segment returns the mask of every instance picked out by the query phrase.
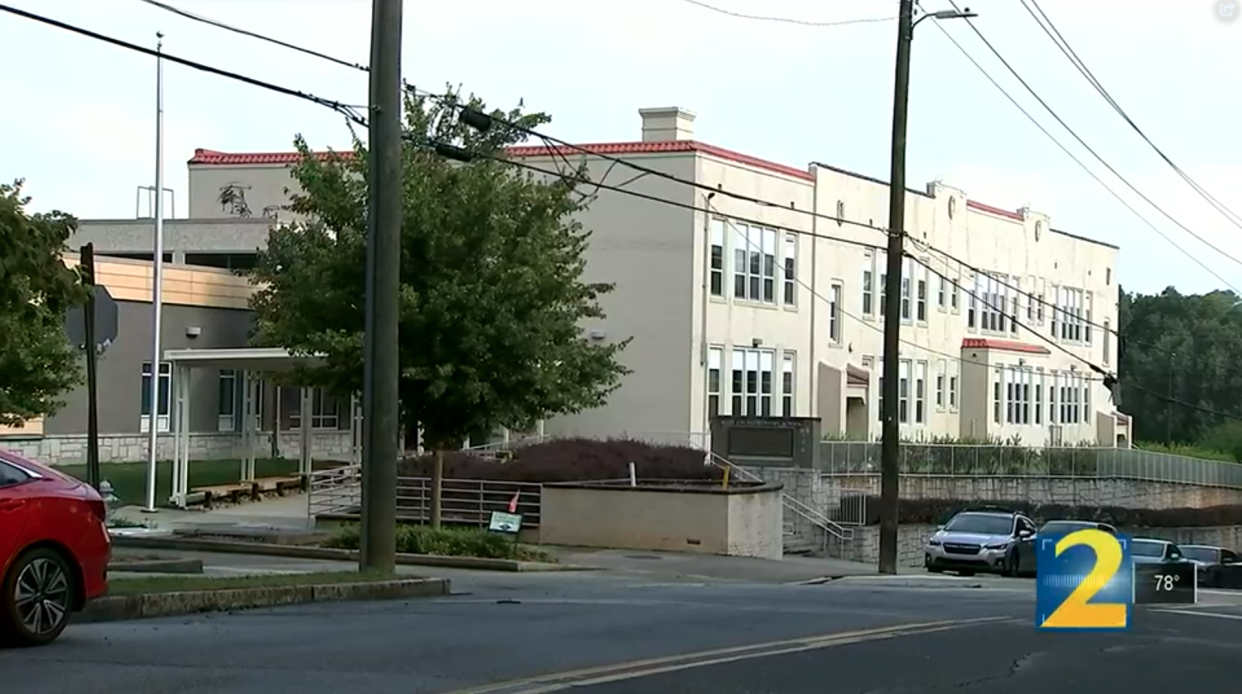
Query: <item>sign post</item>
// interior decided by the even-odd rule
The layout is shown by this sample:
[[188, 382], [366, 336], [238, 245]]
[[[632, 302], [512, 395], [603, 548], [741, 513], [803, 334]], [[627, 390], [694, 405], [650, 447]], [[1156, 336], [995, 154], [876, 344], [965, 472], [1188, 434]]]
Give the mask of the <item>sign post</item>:
[[118, 306], [105, 287], [96, 284], [93, 244], [87, 244], [80, 249], [80, 264], [84, 283], [91, 289], [84, 307], [75, 307], [68, 312], [66, 330], [71, 344], [85, 352], [88, 399], [88, 413], [87, 482], [98, 491], [102, 485], [99, 455], [98, 394], [98, 358], [118, 336]]

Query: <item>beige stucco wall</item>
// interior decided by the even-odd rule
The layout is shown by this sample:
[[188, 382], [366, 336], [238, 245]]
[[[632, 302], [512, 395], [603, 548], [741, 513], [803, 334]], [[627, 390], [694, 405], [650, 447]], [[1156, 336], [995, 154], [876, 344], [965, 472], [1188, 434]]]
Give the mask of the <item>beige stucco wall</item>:
[[[694, 119], [683, 119], [672, 129], [667, 115], [635, 122], [634, 139], [647, 145], [686, 142], [657, 152], [629, 144], [611, 146], [609, 157], [568, 154], [571, 164], [586, 164], [590, 177], [672, 205], [600, 188], [592, 205], [579, 219], [593, 233], [588, 252], [587, 280], [616, 283], [616, 291], [601, 299], [608, 317], [585, 326], [609, 341], [634, 337], [622, 360], [632, 371], [603, 408], [548, 421], [547, 432], [592, 435], [665, 434], [708, 431], [707, 384], [711, 358], [722, 354], [721, 414], [730, 414], [730, 361], [733, 350], [760, 347], [774, 356], [773, 413], [780, 414], [780, 371], [788, 355], [794, 370], [793, 415], [822, 417], [826, 434], [848, 431], [858, 439], [872, 439], [879, 431], [878, 375], [882, 343], [878, 285], [868, 313], [863, 307], [862, 274], [867, 269], [878, 284], [885, 254], [863, 247], [884, 245], [884, 232], [813, 216], [841, 214], [845, 221], [886, 228], [889, 189], [885, 182], [816, 163], [806, 167], [783, 166], [721, 151], [694, 140]], [[1090, 299], [1090, 322], [1117, 327], [1117, 248], [1053, 229], [1053, 218], [1040, 209], [1002, 210], [970, 199], [968, 192], [937, 182], [906, 195], [906, 230], [917, 242], [929, 244], [989, 273], [1001, 273], [1052, 302], [1054, 285], [1082, 289]], [[1036, 446], [1056, 437], [1066, 444], [1096, 439], [1100, 432], [1095, 415], [1053, 433], [1048, 422], [1015, 425], [993, 422], [991, 400], [996, 367], [1084, 373], [1084, 366], [1069, 354], [1052, 348], [1048, 354], [962, 349], [966, 337], [1013, 340], [1043, 346], [1043, 338], [1022, 329], [1001, 334], [967, 326], [968, 296], [960, 290], [957, 308], [939, 304], [939, 277], [914, 265], [912, 286], [926, 282], [926, 318], [904, 322], [900, 358], [925, 371], [925, 422], [902, 424], [904, 436], [1016, 436]], [[713, 222], [722, 218], [778, 227], [778, 269], [789, 236], [800, 280], [794, 305], [766, 305], [732, 298], [733, 227], [725, 227], [723, 296], [711, 296], [707, 280]], [[218, 217], [225, 213], [217, 201], [222, 186], [243, 187], [252, 211], [287, 202], [288, 168], [280, 164], [217, 165], [190, 165], [190, 216]], [[1091, 342], [1058, 342], [1071, 353], [1115, 369], [1117, 342], [1094, 328]], [[873, 370], [868, 387], [842, 389], [841, 380], [820, 375], [849, 365]], [[959, 379], [957, 406], [935, 404], [937, 376]], [[563, 158], [530, 151], [518, 154], [528, 165], [564, 170]], [[841, 292], [840, 334], [832, 339], [828, 303], [834, 284]], [[1114, 411], [1103, 384], [1091, 385], [1090, 410], [1104, 414]], [[969, 272], [940, 260], [932, 264], [968, 289], [975, 288]], [[1049, 316], [1027, 318], [1023, 300], [1019, 319], [1052, 340]], [[612, 155], [670, 175], [675, 181], [612, 164]], [[867, 415], [852, 417], [843, 400], [847, 392]], [[920, 258], [939, 259], [938, 254], [916, 245], [910, 251]], [[981, 365], [973, 374], [955, 359]], [[732, 195], [772, 202], [761, 205]], [[783, 271], [777, 270], [778, 297]]]
[[641, 550], [656, 550], [780, 559], [783, 555], [781, 485], [728, 489], [687, 489], [561, 484], [543, 486], [540, 513], [540, 541], [547, 544]]

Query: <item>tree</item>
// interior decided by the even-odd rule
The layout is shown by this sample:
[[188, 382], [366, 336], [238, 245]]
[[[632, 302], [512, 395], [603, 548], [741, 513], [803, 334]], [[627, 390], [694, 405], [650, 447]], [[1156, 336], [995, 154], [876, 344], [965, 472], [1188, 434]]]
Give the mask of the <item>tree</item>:
[[1242, 345], [1242, 314], [1236, 294], [1224, 290], [1200, 295], [1183, 295], [1171, 287], [1156, 295], [1122, 293], [1119, 308], [1120, 334], [1119, 377], [1124, 409], [1136, 419], [1136, 438], [1173, 443], [1193, 443], [1205, 437], [1220, 439], [1220, 431], [1213, 432], [1224, 420], [1213, 412], [1242, 418], [1242, 402], [1237, 395], [1242, 389], [1242, 365], [1237, 358], [1238, 345]]
[[[519, 129], [497, 127], [481, 133], [460, 124], [455, 93], [442, 101], [408, 97], [405, 118], [400, 316], [400, 416], [408, 432], [421, 426], [424, 442], [436, 454], [432, 520], [438, 526], [443, 450], [458, 447], [471, 432], [496, 428], [529, 429], [538, 419], [601, 406], [627, 371], [616, 359], [628, 341], [602, 345], [585, 338], [583, 322], [604, 318], [598, 299], [613, 286], [583, 280], [589, 232], [574, 218], [586, 205], [571, 176], [545, 181], [503, 163], [504, 148], [525, 139]], [[304, 382], [322, 386], [339, 396], [360, 392], [363, 382], [364, 273], [366, 265], [368, 149], [355, 137], [353, 152], [318, 157], [299, 136], [295, 143], [301, 158], [291, 171], [301, 190], [292, 192], [290, 209], [304, 221], [273, 231], [250, 276], [261, 288], [253, 297], [260, 344], [286, 347], [298, 354], [323, 354], [326, 365], [300, 374]], [[523, 114], [520, 108], [496, 116], [530, 129], [550, 121], [544, 114]], [[434, 142], [482, 155], [466, 165], [436, 155]], [[471, 97], [468, 104], [481, 111], [484, 104]]]
[[25, 210], [31, 199], [22, 195], [22, 183], [19, 179], [12, 185], [0, 185], [0, 424], [11, 426], [39, 417], [53, 414], [64, 404], [57, 398], [80, 381], [79, 357], [68, 343], [64, 325], [67, 309], [87, 299], [87, 291], [78, 272], [64, 265], [63, 257], [66, 241], [76, 228], [76, 219], [61, 212], [30, 214]]

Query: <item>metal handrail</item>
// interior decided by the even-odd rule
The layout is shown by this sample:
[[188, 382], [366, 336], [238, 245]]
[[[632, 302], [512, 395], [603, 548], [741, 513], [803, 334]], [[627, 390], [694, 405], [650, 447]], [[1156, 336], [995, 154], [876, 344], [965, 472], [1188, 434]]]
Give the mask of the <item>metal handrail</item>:
[[[785, 508], [823, 530], [828, 534], [843, 542], [853, 539], [854, 531], [835, 522], [820, 512], [790, 495], [786, 494], [781, 496]], [[742, 467], [715, 453], [708, 451], [707, 455], [710, 463], [737, 474], [745, 480], [753, 482], [764, 482], [763, 478], [749, 469]]]

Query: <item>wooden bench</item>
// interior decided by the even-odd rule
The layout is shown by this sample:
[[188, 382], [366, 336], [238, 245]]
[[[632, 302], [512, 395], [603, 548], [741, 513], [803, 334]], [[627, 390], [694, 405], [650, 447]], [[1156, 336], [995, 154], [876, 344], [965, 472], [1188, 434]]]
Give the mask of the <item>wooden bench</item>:
[[306, 485], [306, 478], [301, 475], [294, 475], [290, 476], [280, 476], [260, 478], [254, 481], [257, 487], [258, 493], [270, 493], [274, 492], [278, 495], [283, 496], [287, 490], [294, 489], [304, 489]]
[[205, 508], [211, 508], [214, 503], [223, 500], [238, 504], [244, 496], [254, 500], [259, 499], [259, 485], [255, 482], [239, 482], [237, 483], [194, 488], [189, 491], [195, 494], [203, 494], [203, 504]]

